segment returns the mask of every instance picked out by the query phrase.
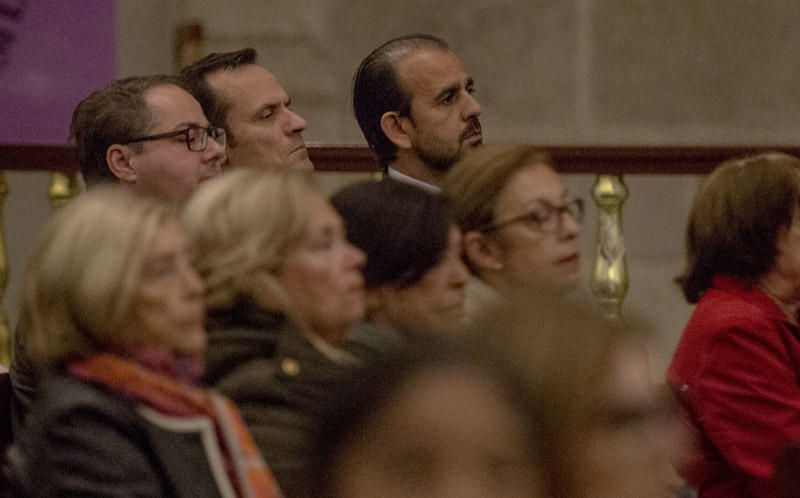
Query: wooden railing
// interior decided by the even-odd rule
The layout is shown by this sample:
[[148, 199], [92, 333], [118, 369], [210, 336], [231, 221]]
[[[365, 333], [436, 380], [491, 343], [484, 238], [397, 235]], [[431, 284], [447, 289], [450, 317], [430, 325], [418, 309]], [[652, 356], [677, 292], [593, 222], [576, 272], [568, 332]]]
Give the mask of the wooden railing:
[[[800, 157], [800, 147], [790, 146], [574, 146], [545, 146], [541, 147], [550, 153], [558, 170], [565, 174], [591, 174], [597, 177], [592, 192], [598, 209], [597, 242], [591, 281], [592, 290], [609, 317], [619, 318], [620, 306], [627, 291], [628, 283], [623, 236], [620, 223], [623, 204], [628, 195], [623, 176], [628, 174], [661, 175], [704, 175], [724, 160], [767, 150], [780, 150]], [[73, 148], [69, 146], [49, 145], [0, 145], [0, 364], [8, 365], [10, 338], [8, 323], [2, 304], [8, 273], [2, 217], [3, 206], [8, 190], [3, 173], [8, 170], [53, 172], [48, 193], [53, 209], [59, 208], [75, 191], [75, 179], [79, 169]], [[309, 155], [318, 172], [379, 172], [378, 166], [371, 151], [364, 146], [310, 145]]]
[[[559, 171], [566, 174], [602, 174], [613, 175], [636, 174], [707, 174], [719, 163], [729, 158], [769, 150], [778, 150], [800, 156], [800, 146], [765, 146], [761, 145], [739, 146], [543, 146], [553, 158]], [[0, 145], [0, 170], [77, 172], [79, 170], [73, 147], [56, 145]], [[308, 150], [317, 170], [328, 172], [373, 172], [379, 170], [370, 151], [366, 147], [345, 145], [340, 146], [312, 145]]]

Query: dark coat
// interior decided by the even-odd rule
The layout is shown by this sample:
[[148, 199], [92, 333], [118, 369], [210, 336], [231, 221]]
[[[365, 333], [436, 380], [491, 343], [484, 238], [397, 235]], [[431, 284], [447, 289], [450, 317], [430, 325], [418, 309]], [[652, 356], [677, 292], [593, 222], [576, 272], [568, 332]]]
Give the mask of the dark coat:
[[339, 377], [346, 372], [350, 365], [336, 363], [318, 351], [300, 331], [281, 313], [262, 309], [248, 301], [241, 300], [230, 310], [213, 310], [209, 313], [208, 340], [205, 382], [233, 400], [240, 410], [260, 450], [287, 496], [298, 494], [306, 475], [305, 470], [310, 457], [310, 446], [317, 417], [322, 413], [329, 392], [337, 386]]
[[30, 328], [22, 318], [14, 331], [12, 345], [13, 349], [12, 362], [9, 369], [12, 391], [12, 419], [14, 434], [21, 429], [26, 415], [35, 401], [38, 388], [39, 380], [25, 347], [24, 340], [26, 331]]
[[[26, 426], [8, 453], [9, 496], [40, 497], [187, 497], [223, 497], [214, 476], [226, 473], [217, 454], [206, 453], [202, 438], [216, 437], [212, 420], [199, 416], [190, 420], [162, 416], [101, 388], [69, 377], [57, 377], [44, 382], [40, 397], [29, 416]], [[225, 476], [222, 490], [228, 482]]]

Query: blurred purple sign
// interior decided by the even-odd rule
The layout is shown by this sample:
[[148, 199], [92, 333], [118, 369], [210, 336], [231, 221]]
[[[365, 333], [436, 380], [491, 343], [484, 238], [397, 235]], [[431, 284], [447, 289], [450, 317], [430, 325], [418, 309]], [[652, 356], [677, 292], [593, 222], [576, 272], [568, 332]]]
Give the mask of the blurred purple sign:
[[115, 56], [116, 50], [114, 0], [0, 0], [0, 143], [13, 144], [64, 144], [67, 140], [71, 115], [77, 103], [92, 91], [105, 85], [115, 77]]

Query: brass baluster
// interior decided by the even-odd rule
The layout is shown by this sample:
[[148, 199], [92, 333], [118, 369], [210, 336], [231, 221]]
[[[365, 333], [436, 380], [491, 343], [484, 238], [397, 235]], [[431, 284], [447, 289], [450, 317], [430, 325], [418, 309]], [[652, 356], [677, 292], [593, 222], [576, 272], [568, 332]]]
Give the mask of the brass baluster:
[[77, 173], [65, 173], [53, 171], [51, 178], [51, 183], [48, 192], [48, 196], [50, 201], [51, 209], [55, 211], [62, 207], [73, 197], [77, 194], [78, 190]]
[[5, 179], [4, 172], [0, 172], [0, 364], [10, 367], [11, 355], [11, 337], [8, 318], [5, 312], [3, 304], [6, 287], [8, 279], [8, 269], [5, 248], [5, 229], [3, 219], [4, 206], [6, 198], [8, 194], [8, 187]]
[[622, 229], [622, 206], [629, 194], [622, 177], [617, 175], [598, 175], [592, 190], [592, 195], [598, 208], [597, 237], [595, 258], [591, 281], [591, 288], [598, 301], [605, 316], [612, 320], [621, 320], [621, 306], [629, 287], [624, 240]]

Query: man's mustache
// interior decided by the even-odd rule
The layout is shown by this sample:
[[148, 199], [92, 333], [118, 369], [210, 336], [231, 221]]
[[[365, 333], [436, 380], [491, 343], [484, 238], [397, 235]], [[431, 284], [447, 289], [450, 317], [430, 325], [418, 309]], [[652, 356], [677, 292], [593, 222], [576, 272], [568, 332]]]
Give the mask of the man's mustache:
[[460, 137], [462, 141], [467, 139], [474, 135], [481, 134], [482, 132], [481, 124], [477, 118], [473, 118], [467, 127], [462, 133]]

